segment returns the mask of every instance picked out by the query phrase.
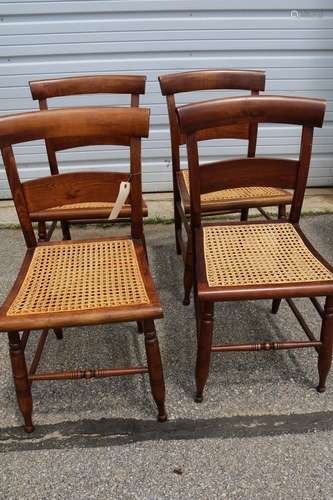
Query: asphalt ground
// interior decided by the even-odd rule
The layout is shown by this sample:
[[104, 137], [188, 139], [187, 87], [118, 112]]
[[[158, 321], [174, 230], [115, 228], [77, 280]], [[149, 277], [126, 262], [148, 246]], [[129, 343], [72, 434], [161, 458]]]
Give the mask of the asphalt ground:
[[[193, 402], [196, 341], [193, 306], [182, 306], [182, 262], [175, 252], [172, 225], [147, 225], [145, 229], [152, 273], [164, 308], [165, 318], [156, 322], [166, 379], [168, 422], [162, 425], [155, 420], [156, 410], [152, 400], [147, 375], [84, 381], [36, 382], [33, 386], [35, 433], [27, 435], [21, 430], [22, 420], [17, 408], [10, 367], [6, 334], [0, 336], [0, 498], [31, 499], [168, 498], [273, 498], [328, 499], [333, 497], [333, 376], [329, 374], [327, 393], [319, 395], [315, 389], [317, 382], [317, 357], [314, 350], [303, 350], [214, 354], [203, 404]], [[143, 363], [145, 359], [142, 335], [138, 335], [135, 323], [120, 325], [65, 329], [63, 341], [58, 341], [54, 335], [49, 335], [40, 365], [41, 370], [112, 367]], [[271, 315], [269, 301], [217, 304], [215, 318], [215, 341], [234, 342], [304, 339], [304, 334], [286, 304], [282, 304], [278, 315]], [[20, 230], [1, 229], [0, 234], [0, 259], [1, 301], [5, 298], [19, 267], [25, 249]], [[328, 260], [333, 261], [333, 215], [303, 218], [302, 227], [309, 238]], [[310, 302], [302, 299], [296, 301], [317, 336], [320, 329], [320, 318]], [[105, 236], [115, 229], [89, 228], [74, 228], [74, 237]], [[33, 335], [27, 349], [28, 358], [33, 352], [37, 336]]]

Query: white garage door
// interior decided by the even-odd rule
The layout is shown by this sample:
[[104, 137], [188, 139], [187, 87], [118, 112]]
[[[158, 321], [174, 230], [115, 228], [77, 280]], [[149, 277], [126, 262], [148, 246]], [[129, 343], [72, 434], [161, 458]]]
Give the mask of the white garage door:
[[[323, 97], [329, 101], [325, 127], [316, 134], [310, 181], [311, 186], [333, 185], [333, 49], [333, 0], [273, 0], [269, 2], [241, 0], [226, 3], [218, 0], [176, 0], [51, 1], [0, 2], [0, 111], [2, 115], [35, 109], [37, 104], [32, 102], [27, 84], [29, 80], [51, 77], [115, 73], [146, 74], [148, 78], [147, 91], [141, 102], [152, 109], [150, 139], [144, 143], [144, 191], [171, 190], [170, 152], [165, 101], [158, 89], [157, 74], [202, 68], [257, 68], [267, 70], [267, 92], [272, 93]], [[90, 150], [73, 150], [64, 152], [60, 155], [62, 170], [126, 168], [126, 154], [119, 148], [112, 151], [112, 160], [107, 147], [96, 147]], [[258, 152], [267, 155], [287, 153], [291, 157], [298, 152], [297, 129], [268, 127], [262, 131]], [[47, 171], [45, 149], [41, 143], [17, 146], [19, 165], [23, 178], [28, 179], [44, 175]], [[202, 154], [210, 161], [220, 154], [239, 154], [237, 143], [230, 141], [222, 149], [220, 145], [207, 144], [202, 147]], [[105, 96], [89, 97], [88, 104], [111, 103], [125, 104], [124, 96], [115, 101]], [[54, 106], [82, 104], [87, 103], [87, 98], [55, 99]], [[0, 165], [0, 198], [10, 197], [2, 165]], [[185, 96], [178, 102], [185, 102]]]

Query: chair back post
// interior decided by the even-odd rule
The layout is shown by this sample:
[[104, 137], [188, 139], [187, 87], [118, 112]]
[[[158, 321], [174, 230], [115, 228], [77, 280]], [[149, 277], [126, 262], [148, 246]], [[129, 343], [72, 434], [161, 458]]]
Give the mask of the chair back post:
[[1, 151], [9, 185], [11, 190], [15, 206], [26, 244], [27, 248], [31, 248], [36, 246], [37, 242], [28, 210], [22, 185], [19, 176], [13, 151], [12, 146], [8, 145], [1, 148]]
[[[255, 157], [256, 151], [257, 141], [258, 127], [258, 123], [252, 120], [249, 124], [249, 130], [248, 151], [248, 157]], [[252, 96], [257, 96], [259, 95], [259, 91], [255, 90], [252, 90], [251, 93]]]
[[[59, 173], [59, 169], [56, 154], [49, 141], [46, 138], [45, 143], [50, 169], [52, 175], [55, 175]], [[41, 111], [46, 110], [48, 110], [47, 100], [45, 99], [39, 99], [39, 107]]]
[[300, 218], [306, 187], [311, 159], [313, 138], [313, 134], [314, 130], [313, 127], [307, 126], [303, 126], [302, 131], [299, 160], [300, 165], [299, 166], [295, 189], [290, 213], [289, 220], [294, 223], [298, 223]]
[[142, 200], [142, 176], [141, 153], [141, 139], [133, 136], [130, 141], [130, 168], [131, 176], [130, 183], [131, 181], [130, 198], [132, 210], [131, 215], [131, 236], [135, 239], [143, 239], [143, 223]]

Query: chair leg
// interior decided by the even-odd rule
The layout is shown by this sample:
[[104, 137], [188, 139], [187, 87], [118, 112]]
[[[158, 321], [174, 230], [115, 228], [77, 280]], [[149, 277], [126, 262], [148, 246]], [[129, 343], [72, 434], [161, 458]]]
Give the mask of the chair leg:
[[273, 299], [272, 303], [272, 307], [271, 311], [274, 315], [275, 314], [278, 312], [282, 299]]
[[244, 208], [242, 209], [241, 210], [241, 219], [239, 220], [243, 221], [247, 221], [248, 219], [249, 210], [248, 208]]
[[196, 382], [196, 392], [195, 401], [199, 403], [203, 401], [203, 392], [209, 373], [213, 333], [214, 317], [214, 303], [202, 303], [200, 310], [200, 321], [198, 341], [197, 352], [197, 357], [195, 374]]
[[325, 392], [326, 386], [326, 381], [331, 365], [332, 361], [333, 345], [333, 296], [326, 298], [323, 321], [321, 331], [321, 339], [322, 344], [320, 348], [318, 361], [319, 383], [317, 387], [317, 391], [321, 393]]
[[181, 247], [178, 239], [180, 234], [181, 234], [182, 228], [182, 222], [181, 218], [176, 202], [176, 198], [174, 198], [174, 215], [175, 231], [176, 249], [177, 255], [181, 255]]
[[167, 420], [167, 416], [165, 408], [165, 388], [162, 365], [158, 340], [156, 334], [154, 322], [153, 320], [145, 320], [143, 323], [147, 361], [149, 371], [150, 383], [153, 397], [158, 409], [158, 419], [161, 423]]
[[144, 330], [143, 326], [143, 322], [141, 321], [137, 321], [137, 329], [139, 334], [142, 334]]
[[14, 381], [18, 404], [21, 412], [24, 418], [25, 424], [24, 428], [27, 433], [31, 433], [34, 429], [32, 422], [32, 409], [33, 405], [30, 386], [29, 384], [27, 368], [25, 360], [24, 351], [21, 344], [19, 333], [15, 331], [13, 332], [8, 332], [9, 346], [10, 356]]
[[38, 242], [46, 242], [47, 240], [47, 232], [46, 225], [45, 221], [39, 221], [38, 224]]
[[287, 215], [286, 214], [286, 206], [284, 205], [279, 205], [278, 208], [278, 218], [281, 219], [286, 219]]
[[61, 222], [61, 226], [63, 235], [63, 240], [71, 240], [70, 227], [69, 222], [67, 221], [62, 220]]
[[62, 328], [55, 328], [54, 331], [55, 334], [57, 339], [60, 340], [64, 339], [63, 338], [63, 332]]
[[192, 286], [192, 246], [190, 240], [188, 240], [185, 260], [184, 267], [184, 275], [183, 280], [184, 290], [184, 294], [183, 305], [189, 305], [190, 303], [190, 297]]

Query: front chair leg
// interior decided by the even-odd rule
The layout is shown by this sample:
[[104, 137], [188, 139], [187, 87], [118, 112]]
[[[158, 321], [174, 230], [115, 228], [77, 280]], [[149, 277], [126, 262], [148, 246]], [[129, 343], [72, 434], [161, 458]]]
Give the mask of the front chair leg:
[[32, 422], [32, 409], [33, 405], [30, 386], [29, 384], [27, 368], [25, 360], [24, 351], [21, 344], [19, 333], [16, 331], [8, 333], [10, 356], [14, 381], [18, 404], [21, 412], [24, 418], [25, 424], [24, 428], [27, 433], [31, 433], [34, 429]]
[[156, 334], [154, 322], [153, 320], [145, 320], [143, 324], [145, 339], [145, 344], [147, 360], [152, 394], [158, 409], [158, 419], [161, 423], [167, 420], [167, 416], [165, 408], [165, 388], [162, 365], [158, 341]]
[[184, 290], [184, 294], [183, 305], [189, 305], [190, 303], [190, 297], [192, 286], [192, 246], [189, 238], [187, 245], [184, 267], [184, 275], [183, 280]]
[[333, 345], [333, 296], [326, 298], [325, 306], [324, 311], [324, 316], [322, 324], [321, 335], [320, 339], [322, 343], [320, 348], [318, 362], [319, 380], [319, 384], [317, 387], [317, 391], [321, 393], [325, 392], [326, 386], [326, 381], [331, 365], [332, 361]]
[[198, 341], [197, 352], [197, 357], [195, 374], [196, 380], [196, 391], [195, 402], [202, 402], [203, 398], [203, 392], [209, 373], [213, 333], [214, 317], [213, 319], [214, 311], [214, 303], [208, 302], [201, 304], [200, 311], [200, 321]]

